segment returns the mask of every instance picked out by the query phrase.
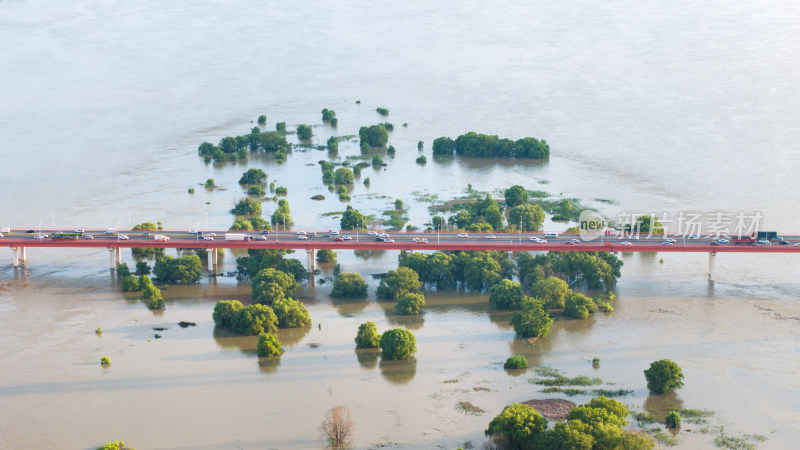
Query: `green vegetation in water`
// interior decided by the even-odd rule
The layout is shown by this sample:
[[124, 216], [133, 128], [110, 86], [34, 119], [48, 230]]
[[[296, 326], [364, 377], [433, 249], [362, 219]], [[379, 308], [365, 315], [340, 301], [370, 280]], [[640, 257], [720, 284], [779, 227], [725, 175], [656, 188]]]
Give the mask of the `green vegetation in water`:
[[678, 439], [670, 434], [665, 432], [658, 428], [649, 428], [644, 430], [649, 434], [660, 444], [668, 447], [672, 447], [678, 445]]
[[415, 201], [419, 202], [432, 203], [439, 201], [439, 195], [436, 193], [427, 192], [423, 191], [412, 191], [411, 194]]
[[286, 187], [282, 186], [277, 186], [275, 190], [275, 194], [278, 195], [287, 195], [288, 191], [288, 190]]
[[381, 224], [389, 229], [394, 231], [401, 230], [409, 219], [407, 209], [393, 209], [389, 210], [382, 211], [382, 216], [387, 217], [380, 222]]
[[332, 120], [335, 116], [336, 115], [335, 111], [325, 108], [321, 110], [322, 116], [322, 120], [324, 121], [328, 121]]
[[488, 135], [469, 132], [453, 140], [448, 137], [441, 137], [434, 140], [433, 145], [433, 154], [448, 156], [455, 154], [460, 156], [477, 157], [504, 157], [545, 159], [550, 156], [550, 148], [546, 141], [530, 137], [523, 138], [516, 141], [509, 139], [501, 139], [495, 135]]
[[570, 378], [559, 374], [557, 376], [545, 378], [532, 378], [528, 380], [529, 383], [538, 385], [549, 386], [585, 386], [598, 385], [603, 383], [602, 379], [598, 378], [591, 378], [587, 376], [581, 375], [574, 378]]
[[504, 364], [504, 369], [508, 370], [523, 369], [528, 368], [528, 363], [525, 357], [520, 355], [516, 355], [508, 358], [507, 359]]
[[331, 119], [330, 123], [331, 127], [337, 127], [338, 125], [338, 118], [335, 117]]
[[367, 294], [367, 287], [366, 283], [359, 273], [340, 273], [335, 279], [330, 296], [336, 298], [350, 298], [365, 297]]
[[764, 436], [759, 434], [743, 434], [739, 436], [732, 436], [725, 433], [724, 427], [720, 427], [719, 433], [715, 438], [715, 445], [720, 448], [736, 450], [754, 450], [757, 448], [757, 444], [765, 442], [768, 439]]
[[380, 342], [380, 347], [382, 351], [382, 358], [389, 360], [403, 360], [411, 358], [417, 352], [416, 340], [415, 336], [411, 331], [401, 328], [395, 328], [387, 331], [381, 335]]
[[307, 140], [311, 139], [313, 135], [313, 131], [311, 126], [304, 124], [298, 124], [297, 127], [297, 135], [300, 140]]
[[257, 353], [259, 357], [265, 357], [280, 356], [283, 352], [281, 344], [276, 336], [273, 334], [260, 333], [257, 346]]
[[318, 194], [311, 197], [312, 200], [324, 200], [325, 198], [325, 196], [320, 194]]
[[679, 427], [681, 423], [681, 418], [680, 414], [676, 411], [670, 411], [667, 415], [665, 421], [667, 428], [671, 428], [674, 429]]
[[709, 418], [715, 414], [715, 412], [709, 410], [687, 409], [680, 409], [678, 411], [681, 416], [683, 421], [690, 424], [707, 424]]
[[653, 362], [648, 369], [644, 371], [645, 377], [647, 381], [647, 386], [651, 393], [658, 394], [666, 393], [683, 387], [683, 375], [679, 366], [671, 360], [664, 359]]
[[383, 124], [379, 124], [366, 127], [361, 127], [359, 130], [359, 138], [362, 145], [365, 143], [370, 147], [379, 147], [385, 145], [388, 141], [388, 132]]
[[389, 110], [386, 108], [381, 107], [377, 107], [376, 110], [380, 115], [386, 116], [389, 114]]
[[360, 324], [355, 338], [356, 348], [359, 349], [371, 349], [380, 347], [380, 343], [381, 335], [377, 333], [377, 328], [375, 323], [371, 321]]
[[101, 446], [96, 450], [135, 450], [135, 447], [126, 446], [122, 440], [118, 440], [109, 442]]
[[426, 164], [427, 162], [427, 158], [423, 155], [421, 155], [415, 160], [417, 164]]
[[286, 122], [277, 122], [276, 125], [276, 131], [279, 132], [286, 132]]
[[[263, 170], [255, 168], [251, 168], [242, 174], [239, 180], [239, 185], [251, 185], [264, 184], [267, 180], [268, 176]], [[212, 183], [213, 185], [213, 179], [210, 179]]]
[[110, 365], [110, 358], [107, 356], [105, 355], [101, 357], [101, 365]]
[[254, 127], [249, 134], [240, 136], [222, 138], [216, 146], [208, 142], [203, 142], [198, 148], [198, 154], [204, 157], [204, 161], [208, 162], [213, 161], [219, 163], [227, 161], [235, 161], [239, 159], [246, 159], [250, 151], [262, 151], [270, 153], [284, 153], [291, 148], [285, 137], [285, 132], [278, 131], [272, 132], [262, 132], [258, 127]]
[[266, 192], [264, 190], [262, 186], [258, 185], [253, 185], [248, 187], [247, 193], [248, 195], [261, 196], [265, 195]]
[[422, 141], [418, 141], [417, 146], [418, 150], [423, 150], [424, 146], [424, 142]]
[[102, 328], [98, 327], [95, 331], [95, 332], [97, 335], [101, 335], [102, 333]]
[[247, 198], [244, 198], [239, 201], [231, 211], [232, 214], [237, 215], [261, 215], [261, 202]]
[[189, 188], [188, 191], [189, 194], [193, 194], [195, 193], [195, 189], [192, 187], [193, 188]]
[[640, 411], [636, 411], [632, 413], [632, 417], [641, 424], [650, 424], [659, 422], [659, 420], [656, 416], [649, 412]]
[[212, 189], [216, 187], [215, 183], [213, 178], [210, 178], [206, 180], [205, 185], [204, 185], [206, 189]]

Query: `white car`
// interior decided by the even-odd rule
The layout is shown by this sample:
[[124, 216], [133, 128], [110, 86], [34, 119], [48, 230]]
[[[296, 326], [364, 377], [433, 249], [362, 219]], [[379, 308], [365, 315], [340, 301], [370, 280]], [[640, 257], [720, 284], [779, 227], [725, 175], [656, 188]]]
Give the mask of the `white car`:
[[339, 233], [338, 231], [330, 230], [329, 233], [331, 235], [338, 235]]
[[213, 237], [209, 236], [204, 236], [203, 239], [205, 241], [213, 241], [214, 239]]
[[678, 242], [674, 239], [672, 238], [668, 238], [664, 241], [671, 243], [675, 243]]
[[496, 239], [496, 236], [492, 235], [489, 235], [485, 237], [488, 239]]
[[253, 240], [265, 241], [267, 240], [266, 236], [260, 235], [258, 235], [251, 238]]
[[41, 240], [46, 238], [48, 236], [46, 235], [38, 234], [34, 236], [34, 239], [38, 239]]
[[663, 241], [662, 246], [672, 246], [675, 244], [668, 242], [664, 242]]
[[308, 239], [307, 236], [303, 235], [298, 235], [298, 240], [306, 240]]
[[188, 233], [191, 234], [197, 234], [200, 233], [196, 230], [189, 230]]
[[386, 233], [381, 233], [377, 236], [384, 238], [388, 238], [390, 236]]
[[86, 234], [85, 236], [84, 234], [84, 239], [92, 240], [95, 238], [91, 235]]
[[74, 232], [79, 233], [83, 233], [86, 231], [82, 229], [75, 229]]
[[572, 239], [569, 241], [573, 244], [578, 244], [581, 242], [577, 239]]
[[[769, 241], [765, 239], [762, 239], [757, 241], [758, 244], [767, 244], [768, 246], [769, 242]], [[795, 245], [797, 245], [796, 243]]]
[[619, 244], [621, 245], [628, 246], [633, 245], [628, 241], [624, 241]]
[[378, 234], [378, 233], [374, 231], [371, 231], [367, 233], [370, 236], [377, 236]]
[[729, 243], [729, 240], [722, 238], [717, 241], [722, 244], [723, 243]]
[[213, 233], [208, 233], [204, 236], [215, 237], [216, 237], [216, 233], [211, 232]]
[[699, 235], [697, 234], [690, 234], [692, 235], [688, 236], [688, 239], [699, 239]]
[[467, 238], [468, 236], [468, 234], [466, 233], [461, 233], [456, 236], [462, 238]]
[[117, 237], [121, 240], [129, 240], [129, 237], [126, 235], [121, 234]]
[[296, 234], [299, 235], [305, 235], [308, 234], [304, 231], [297, 231]]
[[351, 236], [345, 236], [344, 235], [343, 240], [352, 240]]
[[795, 242], [794, 246], [800, 246], [800, 242], [796, 243]]

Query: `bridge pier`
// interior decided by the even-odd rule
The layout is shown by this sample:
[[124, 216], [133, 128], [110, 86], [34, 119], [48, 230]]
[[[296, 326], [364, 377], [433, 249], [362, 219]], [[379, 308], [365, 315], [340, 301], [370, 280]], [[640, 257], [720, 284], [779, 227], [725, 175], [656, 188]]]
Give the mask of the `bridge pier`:
[[313, 279], [316, 268], [315, 264], [316, 250], [314, 249], [307, 249], [307, 265], [309, 273], [309, 279]]
[[115, 250], [116, 258], [116, 267], [119, 267], [122, 263], [122, 257], [121, 252], [122, 252], [121, 248], [116, 248]]
[[110, 258], [109, 268], [113, 270], [114, 269], [116, 269], [115, 253], [116, 249], [112, 248], [108, 248], [109, 252]]
[[712, 283], [714, 282], [715, 263], [716, 253], [717, 252], [711, 252], [710, 251], [709, 256], [708, 280], [708, 281]]
[[17, 268], [18, 266], [19, 268], [19, 249], [16, 247], [11, 247], [11, 251], [12, 250], [14, 254], [13, 261], [13, 267]]
[[21, 248], [20, 246], [21, 256], [21, 261], [22, 265], [27, 266], [27, 264], [26, 249], [23, 245]]
[[206, 249], [207, 253], [207, 266], [209, 271], [213, 272], [214, 270], [214, 254], [216, 253], [216, 249]]
[[217, 248], [213, 248], [211, 251], [211, 259], [213, 263], [213, 270], [215, 273], [218, 269], [219, 263], [219, 252]]

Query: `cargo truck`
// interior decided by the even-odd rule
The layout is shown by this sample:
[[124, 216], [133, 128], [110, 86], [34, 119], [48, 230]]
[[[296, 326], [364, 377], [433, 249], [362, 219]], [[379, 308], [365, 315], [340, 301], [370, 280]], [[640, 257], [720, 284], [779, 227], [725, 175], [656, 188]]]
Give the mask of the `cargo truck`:
[[247, 235], [242, 233], [226, 233], [225, 236], [225, 240], [228, 241], [243, 241], [250, 240], [250, 236]]
[[777, 239], [777, 232], [773, 231], [758, 231], [745, 236], [738, 237], [734, 237], [730, 240], [735, 244], [750, 244], [755, 243], [760, 240], [773, 240]]
[[168, 241], [171, 239], [167, 236], [163, 235], [154, 235], [154, 240], [159, 241]]

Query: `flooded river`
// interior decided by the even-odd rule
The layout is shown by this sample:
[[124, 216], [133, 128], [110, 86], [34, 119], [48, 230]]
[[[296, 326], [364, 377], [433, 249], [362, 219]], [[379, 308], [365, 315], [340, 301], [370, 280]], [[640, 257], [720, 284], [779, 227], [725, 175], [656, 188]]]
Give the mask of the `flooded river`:
[[[365, 7], [359, 2], [253, 5], [242, 2], [58, 2], [0, 1], [0, 154], [5, 162], [0, 200], [0, 225], [22, 227], [126, 227], [145, 221], [162, 221], [167, 229], [228, 228], [232, 203], [244, 195], [236, 182], [246, 168], [261, 167], [277, 185], [285, 186], [298, 228], [334, 228], [345, 205], [323, 188], [317, 160], [330, 158], [324, 150], [294, 150], [283, 164], [256, 154], [246, 163], [207, 166], [195, 152], [200, 143], [247, 132], [259, 114], [267, 114], [270, 129], [279, 121], [314, 124], [314, 144], [324, 144], [330, 135], [355, 135], [360, 126], [389, 121], [396, 125], [389, 142], [398, 150], [385, 169], [365, 168], [371, 186], [354, 185], [351, 205], [377, 217], [399, 198], [409, 207], [409, 223], [419, 226], [430, 220], [428, 205], [462, 195], [467, 186], [494, 193], [513, 184], [579, 199], [611, 216], [623, 211], [760, 211], [763, 229], [799, 232], [797, 158], [800, 54], [799, 5], [785, 0], [738, 6], [723, 2], [574, 3], [459, 2], [458, 6], [417, 1]], [[626, 254], [612, 313], [580, 321], [557, 320], [549, 337], [532, 346], [515, 339], [506, 314], [490, 310], [485, 293], [428, 292], [425, 315], [414, 319], [395, 316], [390, 304], [375, 301], [372, 276], [396, 267], [397, 253], [338, 254], [344, 270], [361, 272], [371, 285], [369, 299], [355, 302], [331, 300], [327, 283], [300, 288], [314, 323], [310, 329], [279, 331], [286, 352], [279, 361], [258, 359], [255, 339], [215, 330], [210, 313], [218, 299], [247, 299], [249, 287], [229, 277], [165, 291], [166, 311], [153, 313], [134, 295], [123, 294], [109, 272], [107, 251], [29, 250], [26, 270], [11, 268], [11, 251], [0, 254], [0, 448], [89, 448], [119, 438], [139, 448], [322, 448], [319, 427], [326, 409], [343, 404], [353, 411], [355, 447], [448, 448], [483, 444], [486, 424], [509, 402], [555, 396], [528, 382], [534, 373], [506, 374], [501, 363], [511, 354], [524, 354], [532, 364], [603, 378], [605, 387], [635, 391], [621, 400], [638, 409], [696, 408], [716, 411], [713, 422], [732, 434], [764, 434], [763, 448], [788, 448], [800, 439], [800, 354], [796, 348], [800, 332], [800, 256], [718, 255], [716, 284], [706, 283], [707, 256]], [[553, 152], [548, 162], [458, 159], [435, 161], [429, 149], [434, 138], [472, 130], [513, 138], [532, 136], [548, 140]], [[373, 319], [381, 331], [402, 325], [416, 333], [419, 351], [412, 363], [383, 364], [373, 353], [355, 353], [353, 339], [359, 323]], [[673, 359], [684, 369], [686, 386], [673, 397], [648, 397], [642, 370], [661, 357]], [[683, 448], [713, 447], [714, 434], [678, 433]], [[340, 122], [336, 130], [320, 122], [321, 108], [335, 109]], [[356, 142], [341, 143], [338, 160], [360, 154]], [[208, 177], [224, 188], [210, 193], [199, 187]], [[458, 402], [470, 402], [486, 413], [465, 414]], [[429, 163], [415, 164], [420, 139]], [[234, 270], [236, 257], [227, 252], [223, 270]], [[98, 365], [102, 354], [112, 358], [109, 369]], [[387, 119], [374, 113], [378, 106], [391, 109]], [[309, 199], [318, 192], [328, 197], [320, 203]], [[265, 202], [265, 218], [275, 208]]]

